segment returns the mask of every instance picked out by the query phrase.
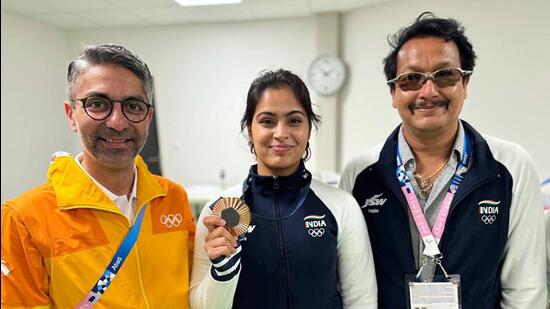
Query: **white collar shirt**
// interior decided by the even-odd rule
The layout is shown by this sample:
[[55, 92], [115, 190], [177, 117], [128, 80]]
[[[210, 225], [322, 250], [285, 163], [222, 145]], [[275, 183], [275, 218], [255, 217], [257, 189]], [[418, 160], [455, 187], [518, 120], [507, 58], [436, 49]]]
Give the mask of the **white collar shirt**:
[[88, 176], [108, 197], [120, 210], [128, 219], [132, 224], [134, 221], [136, 211], [137, 193], [137, 169], [134, 164], [134, 177], [132, 189], [129, 199], [126, 195], [116, 195], [101, 184], [88, 173], [82, 165], [80, 161], [83, 154], [84, 153], [80, 153], [74, 158], [77, 163]]

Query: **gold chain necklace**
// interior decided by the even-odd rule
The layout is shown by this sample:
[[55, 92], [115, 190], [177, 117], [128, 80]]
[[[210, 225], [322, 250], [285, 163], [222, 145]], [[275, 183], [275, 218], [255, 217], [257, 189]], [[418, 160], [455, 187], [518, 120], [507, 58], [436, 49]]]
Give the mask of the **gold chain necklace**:
[[414, 173], [413, 175], [417, 181], [417, 183], [420, 189], [419, 195], [422, 199], [426, 199], [428, 196], [431, 189], [435, 182], [436, 177], [435, 176], [439, 174], [442, 170], [444, 166], [446, 166], [447, 162], [444, 162], [435, 172], [428, 176], [424, 177], [417, 173]]

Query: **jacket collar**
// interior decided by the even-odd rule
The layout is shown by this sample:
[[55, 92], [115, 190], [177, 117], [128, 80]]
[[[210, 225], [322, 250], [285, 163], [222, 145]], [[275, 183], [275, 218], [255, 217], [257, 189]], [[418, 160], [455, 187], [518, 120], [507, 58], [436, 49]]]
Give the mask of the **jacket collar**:
[[[58, 207], [62, 209], [85, 208], [90, 208], [101, 209], [116, 212], [121, 212], [117, 207], [82, 169], [74, 160], [72, 156], [66, 155], [56, 157], [50, 166], [48, 173], [48, 180], [52, 185], [56, 194]], [[149, 171], [142, 158], [138, 155], [135, 160], [135, 164], [137, 169], [137, 201], [138, 209], [145, 204], [157, 197], [166, 195], [166, 191], [158, 182]]]
[[[462, 120], [465, 132], [471, 140], [472, 146], [472, 164], [467, 173], [462, 185], [465, 188], [472, 186], [491, 178], [497, 177], [500, 171], [498, 162], [495, 159], [486, 140], [484, 139], [482, 135], [466, 122]], [[459, 190], [458, 195], [465, 190]], [[459, 199], [460, 195], [454, 198]]]
[[260, 194], [264, 196], [272, 196], [276, 187], [278, 187], [280, 194], [292, 193], [293, 194], [305, 186], [309, 185], [312, 177], [310, 172], [305, 167], [303, 160], [296, 171], [292, 174], [288, 176], [262, 176], [257, 173], [257, 165], [251, 166], [248, 177], [243, 187], [243, 192], [246, 192], [250, 188], [252, 192]]
[[[464, 128], [464, 131], [470, 139], [472, 144], [472, 163], [458, 191], [453, 204], [458, 200], [462, 192], [473, 186], [490, 178], [498, 176], [498, 165], [492, 154], [486, 141], [479, 132], [478, 132], [464, 120], [460, 120]], [[399, 198], [404, 206], [406, 203], [398, 183], [395, 171], [396, 169], [396, 150], [398, 142], [398, 136], [401, 124], [390, 134], [381, 151], [378, 163], [373, 166], [377, 175], [381, 175], [382, 180]]]

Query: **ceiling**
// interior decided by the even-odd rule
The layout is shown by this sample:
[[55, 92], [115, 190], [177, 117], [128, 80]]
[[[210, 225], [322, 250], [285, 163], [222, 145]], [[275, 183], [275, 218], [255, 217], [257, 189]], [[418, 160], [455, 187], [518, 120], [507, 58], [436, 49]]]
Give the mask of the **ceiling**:
[[204, 23], [251, 20], [281, 18], [311, 16], [315, 14], [326, 12], [342, 12], [390, 0], [244, 0], [239, 4], [191, 7], [183, 7], [171, 0], [1, 0], [1, 10], [33, 20], [45, 23], [55, 27], [67, 30], [118, 27], [150, 26], [195, 23]]

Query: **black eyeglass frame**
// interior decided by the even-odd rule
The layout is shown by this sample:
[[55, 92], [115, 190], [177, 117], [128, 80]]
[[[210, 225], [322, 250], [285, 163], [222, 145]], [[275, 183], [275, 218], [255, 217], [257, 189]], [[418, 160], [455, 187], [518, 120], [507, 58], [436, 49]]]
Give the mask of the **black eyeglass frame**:
[[[460, 77], [461, 79], [467, 76], [469, 76], [474, 72], [471, 70], [463, 70], [460, 68], [443, 68], [430, 73], [416, 72], [406, 72], [399, 75], [392, 79], [387, 81], [387, 85], [391, 86], [392, 84], [398, 87], [404, 91], [415, 91], [420, 90], [425, 83], [430, 79], [439, 87], [440, 87], [437, 82], [435, 78], [436, 74], [440, 73], [441, 71], [452, 70], [456, 70], [460, 72]], [[409, 74], [418, 74], [424, 76], [424, 80], [420, 83], [420, 87], [417, 89], [411, 89], [405, 90], [400, 87], [398, 81], [402, 77]], [[454, 83], [458, 82], [458, 80]]]
[[[90, 96], [78, 99], [71, 99], [72, 102], [78, 101], [82, 102], [82, 107], [87, 115], [91, 118], [97, 121], [101, 121], [107, 119], [111, 115], [114, 108], [114, 103], [120, 103], [122, 108], [121, 109], [123, 114], [127, 120], [133, 123], [140, 123], [144, 121], [152, 108], [152, 104], [136, 98], [128, 99], [122, 101], [118, 100], [112, 100], [109, 98], [102, 96], [94, 95], [90, 95]], [[105, 116], [101, 118], [97, 118], [91, 115], [88, 111], [86, 107], [86, 101], [91, 98], [96, 98], [105, 100], [110, 103], [110, 107], [109, 111]], [[129, 118], [125, 111], [124, 106], [128, 101], [136, 101], [145, 104], [146, 108], [146, 112], [141, 120], [136, 121]]]

